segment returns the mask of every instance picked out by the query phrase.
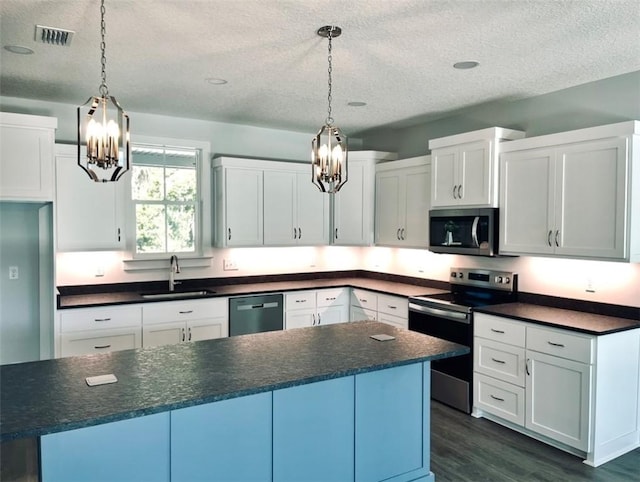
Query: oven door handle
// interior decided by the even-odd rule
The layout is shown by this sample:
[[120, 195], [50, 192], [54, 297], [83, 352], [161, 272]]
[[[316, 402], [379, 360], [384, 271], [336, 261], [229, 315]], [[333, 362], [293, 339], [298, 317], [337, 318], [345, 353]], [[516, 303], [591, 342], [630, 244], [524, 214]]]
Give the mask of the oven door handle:
[[433, 308], [415, 304], [413, 303], [409, 303], [409, 311], [423, 313], [447, 319], [454, 321], [470, 324], [467, 313], [463, 313], [441, 309]]
[[481, 217], [477, 216], [474, 219], [472, 226], [472, 239], [475, 246], [479, 248], [478, 233], [478, 225], [480, 218]]

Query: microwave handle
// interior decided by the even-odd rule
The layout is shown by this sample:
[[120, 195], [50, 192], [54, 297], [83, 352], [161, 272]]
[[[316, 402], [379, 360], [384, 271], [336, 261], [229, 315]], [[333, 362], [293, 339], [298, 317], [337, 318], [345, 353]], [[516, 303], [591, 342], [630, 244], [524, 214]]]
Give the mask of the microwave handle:
[[477, 231], [480, 218], [481, 217], [477, 216], [474, 219], [472, 226], [472, 239], [475, 246], [475, 247], [479, 247], [478, 237], [478, 233]]

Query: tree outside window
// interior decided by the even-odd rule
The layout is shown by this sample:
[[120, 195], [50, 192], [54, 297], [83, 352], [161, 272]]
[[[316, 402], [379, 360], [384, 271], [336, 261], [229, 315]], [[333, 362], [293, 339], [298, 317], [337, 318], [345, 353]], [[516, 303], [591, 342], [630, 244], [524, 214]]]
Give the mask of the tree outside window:
[[137, 254], [195, 253], [198, 249], [197, 243], [198, 195], [198, 182], [199, 150], [195, 149], [148, 145], [133, 145], [132, 150], [132, 199], [135, 206], [136, 241], [135, 249]]

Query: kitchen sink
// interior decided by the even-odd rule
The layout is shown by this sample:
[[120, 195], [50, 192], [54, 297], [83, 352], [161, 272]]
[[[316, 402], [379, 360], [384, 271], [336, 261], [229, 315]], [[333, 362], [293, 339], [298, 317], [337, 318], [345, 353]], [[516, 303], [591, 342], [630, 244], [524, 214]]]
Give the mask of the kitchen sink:
[[205, 297], [210, 295], [215, 294], [215, 291], [207, 290], [195, 290], [191, 291], [166, 291], [162, 292], [142, 293], [141, 297], [145, 299], [154, 299], [158, 300], [169, 299], [194, 298], [199, 297]]

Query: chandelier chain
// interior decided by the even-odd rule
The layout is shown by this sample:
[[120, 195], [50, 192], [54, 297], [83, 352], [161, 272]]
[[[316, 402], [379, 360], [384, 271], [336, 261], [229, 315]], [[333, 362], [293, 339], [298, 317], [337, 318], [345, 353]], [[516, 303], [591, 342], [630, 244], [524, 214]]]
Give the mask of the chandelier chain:
[[328, 33], [328, 98], [328, 115], [326, 121], [327, 125], [330, 126], [333, 124], [332, 111], [331, 105], [332, 99], [332, 32], [333, 28], [331, 28]]
[[106, 82], [106, 43], [105, 39], [106, 33], [105, 10], [104, 0], [102, 0], [101, 3], [101, 65], [101, 77], [102, 81], [99, 88], [100, 94], [104, 97], [108, 96], [108, 88]]

